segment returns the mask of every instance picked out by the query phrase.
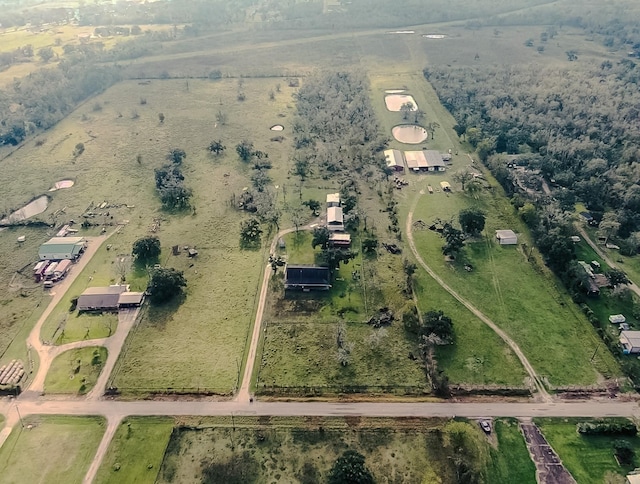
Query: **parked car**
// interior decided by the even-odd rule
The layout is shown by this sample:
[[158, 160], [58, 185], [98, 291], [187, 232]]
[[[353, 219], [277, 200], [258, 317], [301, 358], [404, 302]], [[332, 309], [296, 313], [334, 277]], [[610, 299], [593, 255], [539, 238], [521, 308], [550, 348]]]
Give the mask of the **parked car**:
[[479, 424], [482, 429], [486, 434], [490, 434], [492, 429], [491, 428], [491, 422], [488, 420], [481, 420], [479, 423]]

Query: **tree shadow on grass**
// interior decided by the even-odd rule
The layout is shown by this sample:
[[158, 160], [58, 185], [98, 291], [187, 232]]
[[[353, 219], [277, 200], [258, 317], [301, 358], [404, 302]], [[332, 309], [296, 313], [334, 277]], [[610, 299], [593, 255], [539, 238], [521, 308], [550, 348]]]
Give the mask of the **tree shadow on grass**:
[[186, 294], [183, 292], [170, 300], [160, 304], [158, 303], [149, 305], [146, 317], [152, 326], [160, 330], [164, 330], [167, 324], [172, 321], [176, 312], [186, 299]]

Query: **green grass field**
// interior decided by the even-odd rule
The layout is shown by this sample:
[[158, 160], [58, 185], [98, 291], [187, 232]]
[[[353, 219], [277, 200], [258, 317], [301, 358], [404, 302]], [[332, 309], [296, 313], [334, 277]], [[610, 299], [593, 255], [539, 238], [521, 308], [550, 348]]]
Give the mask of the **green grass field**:
[[147, 483], [152, 484], [156, 481], [167, 445], [171, 436], [174, 423], [173, 419], [160, 417], [156, 418], [147, 417], [143, 418], [129, 418], [124, 420], [118, 428], [96, 476], [95, 482], [101, 484]]
[[108, 352], [106, 348], [94, 346], [66, 351], [57, 357], [51, 365], [45, 381], [45, 393], [60, 393], [83, 394], [88, 393], [94, 386], [106, 361]]
[[104, 430], [104, 419], [96, 417], [33, 416], [24, 419], [25, 429], [18, 424], [0, 450], [0, 468], [3, 482], [14, 484], [29, 482], [57, 482], [80, 483], [84, 476], [96, 451]]
[[530, 456], [522, 434], [521, 434], [517, 420], [513, 419], [499, 419], [494, 421], [493, 429], [497, 439], [498, 445], [497, 449], [491, 448], [491, 454], [492, 458], [487, 482], [499, 484], [509, 484], [513, 483], [526, 484], [524, 483], [532, 484], [536, 483], [536, 468]]
[[[620, 467], [614, 457], [613, 443], [617, 438], [606, 436], [582, 436], [576, 432], [576, 424], [585, 419], [562, 419], [536, 418], [535, 422], [540, 428], [549, 443], [557, 453], [566, 468], [579, 483], [590, 484], [602, 483], [608, 473], [623, 475], [634, 468]], [[632, 444], [638, 457], [640, 449], [640, 438], [622, 437]]]

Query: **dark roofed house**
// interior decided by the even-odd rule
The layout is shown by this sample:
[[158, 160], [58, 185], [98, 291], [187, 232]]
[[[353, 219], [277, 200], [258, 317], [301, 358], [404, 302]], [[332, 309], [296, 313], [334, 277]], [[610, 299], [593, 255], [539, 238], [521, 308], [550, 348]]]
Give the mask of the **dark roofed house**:
[[119, 300], [122, 293], [128, 292], [130, 286], [126, 285], [112, 285], [107, 287], [94, 287], [88, 288], [79, 296], [77, 306], [79, 311], [117, 310], [119, 306]]
[[326, 267], [322, 267], [310, 265], [287, 265], [285, 272], [285, 289], [296, 289], [306, 291], [313, 289], [324, 290], [328, 290], [331, 286], [329, 269]]

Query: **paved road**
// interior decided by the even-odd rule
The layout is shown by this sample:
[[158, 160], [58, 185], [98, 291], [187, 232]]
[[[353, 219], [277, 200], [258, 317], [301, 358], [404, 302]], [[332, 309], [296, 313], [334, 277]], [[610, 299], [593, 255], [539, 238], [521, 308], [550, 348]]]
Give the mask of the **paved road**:
[[405, 231], [410, 247], [415, 258], [425, 271], [444, 289], [489, 327], [504, 341], [510, 346], [520, 361], [534, 383], [538, 392], [544, 401], [551, 401], [551, 397], [545, 388], [536, 372], [518, 345], [502, 330], [490, 319], [441, 279], [426, 263], [417, 250], [413, 236], [413, 214], [420, 198], [425, 191], [420, 191], [416, 197], [407, 217]]
[[546, 440], [536, 425], [530, 422], [521, 422], [520, 426], [522, 430], [528, 450], [536, 467], [536, 474], [537, 482], [547, 484], [576, 484], [575, 480], [563, 465], [561, 460]]

